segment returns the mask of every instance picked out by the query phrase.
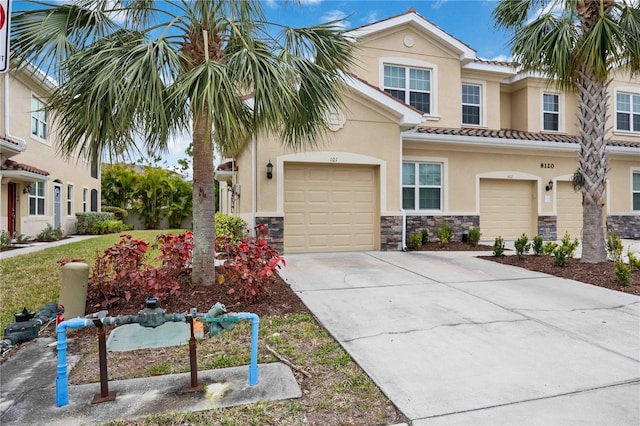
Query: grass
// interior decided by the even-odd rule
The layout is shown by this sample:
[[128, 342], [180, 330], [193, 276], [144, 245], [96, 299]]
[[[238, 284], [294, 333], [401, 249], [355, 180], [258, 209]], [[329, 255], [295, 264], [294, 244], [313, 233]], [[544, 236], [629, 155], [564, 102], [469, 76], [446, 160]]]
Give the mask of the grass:
[[[310, 374], [310, 378], [296, 372], [296, 376], [303, 392], [303, 397], [295, 400], [256, 403], [242, 406], [192, 413], [155, 414], [141, 419], [111, 422], [110, 425], [255, 425], [276, 424], [280, 425], [343, 424], [364, 425], [397, 423], [404, 420], [373, 382], [330, 335], [308, 314], [285, 315], [262, 317], [260, 323], [259, 362], [264, 363], [279, 361], [266, 349], [267, 345]], [[1, 280], [0, 285], [0, 322], [2, 329], [13, 321], [13, 314], [25, 307], [30, 310], [37, 310], [46, 303], [58, 300], [62, 268], [56, 262], [63, 258], [83, 258], [91, 267], [98, 252], [119, 242], [119, 235], [105, 235], [0, 261]], [[115, 380], [189, 371], [189, 358], [186, 346], [119, 352], [108, 352], [109, 378]], [[217, 368], [248, 365], [250, 358], [250, 323], [240, 321], [234, 330], [222, 333], [221, 337], [204, 339], [198, 343], [198, 369], [203, 370]], [[99, 382], [98, 352], [94, 342], [86, 341], [82, 358], [70, 373], [70, 384]], [[151, 241], [159, 231], [131, 231], [133, 238]]]

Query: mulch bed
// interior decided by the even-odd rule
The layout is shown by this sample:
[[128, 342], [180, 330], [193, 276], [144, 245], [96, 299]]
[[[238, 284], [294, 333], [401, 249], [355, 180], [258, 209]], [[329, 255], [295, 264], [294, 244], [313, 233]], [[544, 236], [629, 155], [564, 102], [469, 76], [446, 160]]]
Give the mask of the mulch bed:
[[429, 242], [425, 244], [420, 248], [415, 251], [493, 251], [493, 246], [478, 244], [477, 246], [473, 246], [467, 243], [462, 242], [458, 241], [452, 241], [443, 246], [438, 242]]

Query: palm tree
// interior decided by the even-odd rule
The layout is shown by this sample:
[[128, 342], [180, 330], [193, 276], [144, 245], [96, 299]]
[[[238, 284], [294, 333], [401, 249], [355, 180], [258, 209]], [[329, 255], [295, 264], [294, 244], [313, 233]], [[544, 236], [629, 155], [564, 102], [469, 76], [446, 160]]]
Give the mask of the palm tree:
[[606, 125], [608, 106], [607, 90], [613, 71], [626, 69], [634, 73], [640, 72], [640, 11], [637, 0], [502, 0], [492, 13], [497, 26], [514, 31], [511, 43], [514, 60], [523, 70], [540, 72], [564, 89], [577, 91], [579, 98], [578, 113], [579, 141], [580, 147], [578, 155], [579, 171], [582, 178], [581, 192], [583, 201], [583, 236], [582, 261], [592, 263], [606, 260], [604, 232], [602, 222], [608, 164], [606, 149], [608, 138]]
[[21, 12], [12, 17], [12, 47], [19, 57], [43, 69], [59, 82], [48, 101], [48, 107], [57, 117], [61, 153], [71, 154], [83, 151], [95, 157], [107, 152], [118, 154], [131, 152], [142, 141], [142, 149], [153, 154], [164, 151], [171, 136], [190, 127], [193, 140], [193, 221], [194, 231], [193, 282], [198, 285], [214, 283], [215, 197], [213, 175], [213, 141], [227, 152], [233, 152], [248, 139], [248, 135], [263, 132], [278, 134], [284, 145], [296, 148], [318, 142], [326, 127], [323, 119], [325, 111], [340, 105], [341, 69], [347, 69], [352, 63], [352, 41], [344, 36], [336, 22], [300, 29], [278, 26], [266, 21], [260, 0], [231, 1], [217, 0], [200, 1], [182, 0], [156, 2], [152, 0], [77, 0], [73, 3], [45, 5], [34, 1], [36, 9]]

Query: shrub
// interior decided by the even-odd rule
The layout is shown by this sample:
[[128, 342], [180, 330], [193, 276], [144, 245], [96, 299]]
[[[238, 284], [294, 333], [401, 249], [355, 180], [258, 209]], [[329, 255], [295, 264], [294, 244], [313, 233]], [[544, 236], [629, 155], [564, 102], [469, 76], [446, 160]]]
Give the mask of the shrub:
[[24, 234], [18, 233], [14, 233], [13, 239], [14, 239], [16, 243], [21, 244], [27, 243], [30, 239], [30, 237]]
[[514, 244], [518, 257], [520, 258], [530, 250], [531, 244], [529, 241], [527, 236], [523, 232], [522, 236], [515, 240]]
[[629, 260], [629, 267], [633, 269], [637, 269], [640, 270], [640, 257], [636, 257], [630, 250], [630, 246], [628, 249], [627, 255]]
[[553, 262], [555, 266], [559, 266], [562, 267], [566, 266], [568, 253], [565, 247], [563, 246], [558, 246], [554, 249], [553, 254]]
[[8, 232], [4, 230], [3, 230], [1, 231], [0, 232], [0, 248], [4, 249], [10, 247], [12, 243], [12, 240]]
[[412, 233], [409, 235], [408, 246], [409, 248], [415, 250], [420, 248], [422, 244], [422, 237], [421, 233]]
[[537, 255], [535, 256], [539, 256], [544, 253], [544, 249], [542, 246], [542, 237], [539, 235], [535, 235], [537, 236], [533, 237], [533, 242], [532, 246], [533, 248], [533, 252]]
[[629, 285], [631, 282], [631, 275], [630, 271], [628, 267], [620, 258], [615, 261], [615, 274], [618, 281], [621, 285]]
[[453, 234], [452, 228], [450, 227], [444, 219], [442, 219], [441, 223], [436, 229], [436, 234], [440, 241], [440, 245], [445, 245], [450, 242]]
[[567, 256], [572, 258], [579, 244], [579, 242], [577, 238], [572, 241], [570, 235], [567, 231], [562, 239], [561, 238], [562, 246], [561, 246], [565, 251]]
[[221, 273], [218, 277], [219, 283], [229, 285], [229, 294], [235, 294], [235, 298], [249, 304], [254, 302], [267, 295], [270, 286], [276, 278], [276, 271], [285, 265], [285, 261], [276, 250], [271, 247], [263, 237], [266, 227], [259, 225], [256, 229], [258, 237], [247, 237], [237, 244], [230, 243], [228, 237], [216, 237], [216, 251], [220, 253], [222, 258], [226, 259], [220, 269]]
[[482, 235], [479, 228], [470, 228], [468, 232], [468, 240], [471, 246], [477, 246], [480, 240], [481, 235]]
[[558, 244], [552, 241], [548, 241], [550, 242], [545, 243], [543, 247], [543, 253], [545, 254], [552, 255], [557, 247], [558, 247]]
[[429, 241], [429, 231], [427, 228], [423, 228], [421, 232], [421, 244], [423, 245], [428, 243]]
[[119, 233], [131, 229], [132, 227], [124, 224], [121, 220], [112, 219], [98, 223], [96, 227], [98, 234], [104, 234]]
[[245, 228], [247, 224], [244, 220], [239, 217], [225, 214], [220, 212], [215, 212], [215, 219], [216, 237], [223, 237], [230, 238], [229, 243], [237, 243], [242, 240]]
[[46, 227], [39, 233], [38, 233], [36, 237], [37, 241], [42, 241], [47, 242], [56, 241], [60, 240], [63, 236], [63, 231], [59, 228], [53, 228], [50, 223]]
[[124, 222], [128, 215], [128, 213], [126, 209], [114, 206], [103, 206], [101, 209], [102, 212], [109, 213], [113, 213], [115, 216], [115, 218]]
[[504, 256], [505, 247], [505, 243], [503, 237], [499, 236], [495, 238], [495, 239], [493, 247], [493, 255], [497, 257]]
[[76, 213], [76, 233], [81, 235], [86, 234], [91, 234], [93, 235], [100, 234], [100, 223], [109, 220], [115, 220], [115, 214], [110, 212], [84, 212], [82, 213]]
[[620, 238], [619, 233], [615, 231], [610, 232], [607, 238], [606, 249], [608, 255], [610, 259], [615, 261], [617, 260], [621, 260], [622, 255], [623, 251], [623, 245]]

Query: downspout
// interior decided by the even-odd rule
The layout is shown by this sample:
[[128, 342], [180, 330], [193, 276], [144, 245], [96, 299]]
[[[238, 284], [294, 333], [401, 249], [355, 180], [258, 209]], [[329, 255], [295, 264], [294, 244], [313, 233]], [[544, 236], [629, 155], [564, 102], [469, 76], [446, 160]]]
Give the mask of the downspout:
[[255, 228], [256, 224], [257, 195], [257, 141], [255, 133], [252, 136], [252, 143], [251, 148], [252, 156], [252, 192], [251, 223], [251, 227], [252, 233]]
[[402, 215], [402, 234], [401, 238], [402, 240], [401, 247], [402, 251], [407, 251], [406, 238], [406, 212], [403, 208], [402, 199], [402, 178], [403, 172], [402, 174], [403, 154], [403, 138], [404, 132], [400, 132], [400, 144], [399, 142], [400, 150], [400, 164], [399, 173], [400, 177], [399, 182], [400, 206], [400, 210]]

